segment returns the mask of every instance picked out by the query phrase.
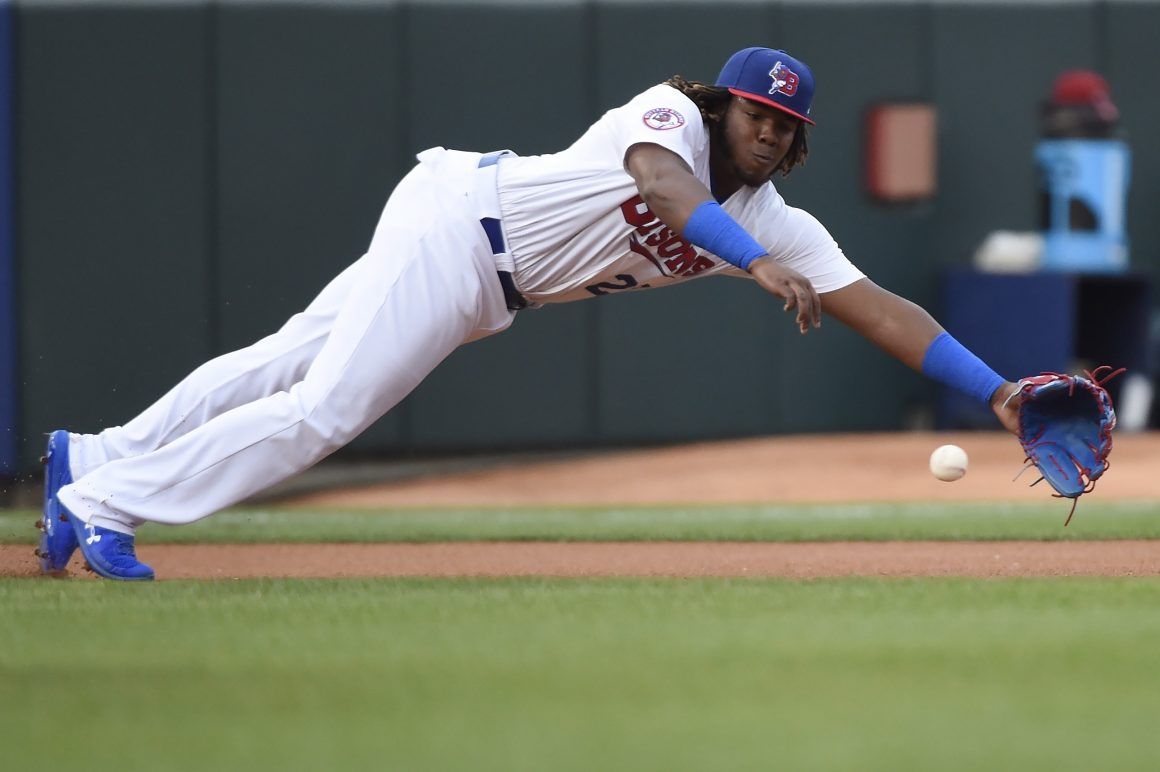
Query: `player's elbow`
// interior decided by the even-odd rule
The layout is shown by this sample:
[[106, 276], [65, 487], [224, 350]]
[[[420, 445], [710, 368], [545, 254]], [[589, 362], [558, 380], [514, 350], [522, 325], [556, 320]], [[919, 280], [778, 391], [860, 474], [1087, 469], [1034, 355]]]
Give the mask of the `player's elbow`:
[[654, 212], [666, 208], [671, 204], [673, 197], [671, 192], [667, 191], [663, 181], [654, 176], [640, 179], [637, 184], [638, 190], [643, 201]]
[[690, 195], [677, 175], [661, 173], [643, 178], [638, 183], [638, 190], [643, 201], [654, 214], [671, 227], [681, 228], [694, 207], [704, 196]]

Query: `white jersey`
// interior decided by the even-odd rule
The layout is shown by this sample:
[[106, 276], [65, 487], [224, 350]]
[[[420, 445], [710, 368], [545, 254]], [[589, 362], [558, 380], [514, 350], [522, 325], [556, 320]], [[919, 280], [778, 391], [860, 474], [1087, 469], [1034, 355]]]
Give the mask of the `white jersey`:
[[[716, 274], [749, 275], [710, 252], [693, 246], [662, 223], [644, 203], [623, 162], [627, 149], [637, 143], [655, 143], [679, 155], [702, 183], [711, 188], [709, 165], [709, 133], [695, 104], [678, 90], [663, 84], [648, 89], [623, 106], [608, 111], [568, 149], [551, 155], [503, 158], [498, 167], [498, 191], [503, 227], [519, 290], [533, 303], [564, 302], [625, 291], [665, 286], [696, 277]], [[837, 290], [865, 276], [848, 260], [825, 228], [809, 212], [788, 206], [770, 182], [756, 188], [743, 186], [721, 206], [763, 246], [774, 259], [808, 278], [819, 293]]]

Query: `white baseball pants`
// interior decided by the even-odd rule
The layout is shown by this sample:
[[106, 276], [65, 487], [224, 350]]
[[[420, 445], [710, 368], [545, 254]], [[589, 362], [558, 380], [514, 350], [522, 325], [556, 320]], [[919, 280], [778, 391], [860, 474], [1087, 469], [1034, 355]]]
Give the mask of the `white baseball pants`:
[[304, 470], [353, 439], [410, 393], [433, 368], [461, 344], [507, 329], [515, 317], [506, 305], [493, 254], [478, 218], [489, 192], [480, 192], [475, 168], [480, 155], [435, 149], [419, 156], [422, 162], [403, 179], [388, 200], [367, 253], [334, 279], [304, 311], [292, 317], [279, 331], [249, 347], [216, 358], [198, 368], [161, 399], [127, 424], [92, 435], [74, 435], [70, 448], [75, 483], [60, 489], [60, 499], [73, 514], [87, 523], [128, 533], [145, 521], [180, 524], [196, 521]]

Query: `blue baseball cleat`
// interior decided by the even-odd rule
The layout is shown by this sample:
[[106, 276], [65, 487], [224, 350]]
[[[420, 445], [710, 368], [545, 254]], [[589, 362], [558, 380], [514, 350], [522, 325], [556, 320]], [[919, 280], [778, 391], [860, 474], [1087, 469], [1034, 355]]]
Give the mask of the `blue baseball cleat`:
[[69, 433], [64, 430], [56, 430], [49, 435], [45, 456], [42, 460], [45, 466], [44, 501], [42, 518], [36, 523], [41, 532], [38, 548], [36, 552], [42, 573], [57, 575], [65, 573], [68, 563], [78, 546], [77, 536], [66, 509], [60, 504], [57, 494], [61, 488], [73, 482], [69, 462]]
[[[148, 581], [154, 579], [154, 572], [151, 567], [138, 561], [134, 548], [135, 537], [130, 535], [85, 523], [69, 513], [69, 517], [75, 532], [79, 547], [90, 568], [99, 575], [109, 579], [127, 581]], [[67, 514], [67, 509], [61, 507]]]

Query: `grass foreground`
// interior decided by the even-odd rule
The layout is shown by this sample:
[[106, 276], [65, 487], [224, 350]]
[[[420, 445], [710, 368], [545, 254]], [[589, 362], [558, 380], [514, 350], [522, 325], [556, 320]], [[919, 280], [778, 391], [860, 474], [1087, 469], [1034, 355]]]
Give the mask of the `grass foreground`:
[[1160, 711], [1160, 673], [1153, 665], [1160, 642], [1160, 580], [1071, 579], [1067, 580], [834, 580], [803, 582], [760, 580], [446, 580], [173, 582], [138, 587], [111, 583], [0, 580], [0, 734], [7, 769], [202, 770], [206, 769], [609, 770], [803, 769], [974, 770], [1154, 769], [1160, 746], [1153, 724]]
[[[4, 768], [36, 770], [540, 770], [1152, 770], [1159, 755], [1160, 673], [1153, 664], [1160, 641], [1160, 578], [1030, 580], [545, 580], [262, 580], [128, 585], [107, 582], [0, 579], [0, 740]], [[1160, 539], [1155, 503], [1083, 502], [1070, 528], [1062, 528], [1067, 505], [1050, 499], [1042, 505], [958, 504], [777, 505], [712, 508], [411, 509], [382, 512], [254, 508], [230, 510], [185, 528], [142, 528], [141, 542], [204, 543], [516, 540], [627, 540]], [[0, 512], [0, 543], [32, 543], [34, 511]]]
[[[630, 507], [403, 509], [377, 511], [270, 508], [235, 508], [183, 527], [146, 526], [138, 533], [142, 543], [373, 542], [412, 542], [498, 540], [595, 541], [623, 540], [796, 541], [860, 540], [1029, 540], [1160, 539], [1160, 502], [1102, 502], [1089, 496], [1080, 505], [1070, 527], [1063, 528], [1070, 504], [1049, 497], [1043, 504], [1003, 503], [885, 503], [806, 505], [796, 504], [713, 507]], [[30, 510], [0, 512], [0, 543], [32, 543], [37, 535], [32, 523], [40, 513]]]

